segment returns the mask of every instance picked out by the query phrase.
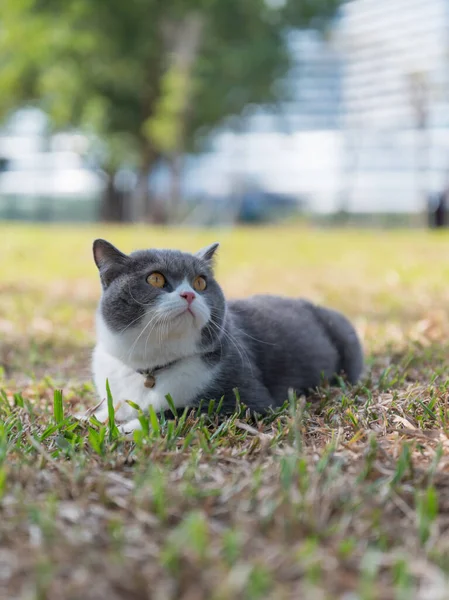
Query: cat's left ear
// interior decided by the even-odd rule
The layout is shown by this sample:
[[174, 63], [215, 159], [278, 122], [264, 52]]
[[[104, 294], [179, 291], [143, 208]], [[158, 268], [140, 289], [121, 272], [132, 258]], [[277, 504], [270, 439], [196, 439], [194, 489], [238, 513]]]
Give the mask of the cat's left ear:
[[200, 259], [205, 261], [209, 263], [213, 263], [213, 261], [215, 253], [219, 246], [219, 243], [214, 243], [197, 252], [195, 256]]
[[93, 246], [93, 254], [95, 262], [98, 267], [103, 288], [107, 288], [112, 281], [122, 273], [123, 273], [129, 261], [129, 257], [123, 253], [110, 243], [102, 239], [95, 239]]

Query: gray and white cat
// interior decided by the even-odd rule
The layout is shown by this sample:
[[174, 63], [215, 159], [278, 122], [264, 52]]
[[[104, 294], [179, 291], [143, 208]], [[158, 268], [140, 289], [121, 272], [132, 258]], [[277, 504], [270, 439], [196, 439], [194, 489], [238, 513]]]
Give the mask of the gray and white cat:
[[[317, 306], [307, 301], [265, 295], [227, 302], [213, 274], [213, 257], [219, 244], [213, 244], [194, 255], [174, 250], [144, 250], [125, 255], [107, 241], [99, 239], [93, 245], [94, 258], [99, 270], [103, 291], [97, 314], [97, 343], [93, 358], [93, 375], [100, 398], [106, 397], [106, 379], [109, 383], [118, 420], [123, 422], [121, 429], [126, 433], [141, 427], [136, 411], [125, 402], [129, 399], [144, 411], [151, 405], [158, 412], [168, 409], [166, 395], [170, 394], [177, 408], [196, 406], [201, 402], [224, 397], [223, 410], [233, 411], [236, 401], [233, 389], [238, 389], [241, 401], [253, 411], [262, 413], [270, 407], [280, 406], [287, 398], [289, 387], [301, 393], [316, 387], [325, 379], [332, 381], [335, 375], [344, 373], [351, 384], [357, 382], [363, 367], [362, 349], [354, 329], [345, 317], [335, 311]], [[104, 401], [95, 415], [101, 420], [108, 418]]]

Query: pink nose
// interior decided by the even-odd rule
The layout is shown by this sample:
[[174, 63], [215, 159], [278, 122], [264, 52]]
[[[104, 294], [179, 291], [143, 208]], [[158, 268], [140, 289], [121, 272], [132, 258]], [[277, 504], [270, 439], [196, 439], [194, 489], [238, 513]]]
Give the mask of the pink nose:
[[184, 292], [179, 295], [186, 300], [189, 306], [192, 303], [196, 296], [195, 295], [193, 292]]

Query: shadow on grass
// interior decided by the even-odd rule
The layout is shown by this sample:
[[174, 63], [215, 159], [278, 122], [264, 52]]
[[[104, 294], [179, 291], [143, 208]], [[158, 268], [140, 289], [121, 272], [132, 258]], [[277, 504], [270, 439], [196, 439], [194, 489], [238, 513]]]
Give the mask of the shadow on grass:
[[90, 363], [93, 345], [84, 343], [54, 339], [36, 338], [32, 340], [22, 340], [18, 339], [0, 342], [0, 366], [6, 379], [12, 379], [18, 381], [30, 379], [41, 379], [47, 377], [62, 381], [70, 379], [84, 382], [90, 380]]

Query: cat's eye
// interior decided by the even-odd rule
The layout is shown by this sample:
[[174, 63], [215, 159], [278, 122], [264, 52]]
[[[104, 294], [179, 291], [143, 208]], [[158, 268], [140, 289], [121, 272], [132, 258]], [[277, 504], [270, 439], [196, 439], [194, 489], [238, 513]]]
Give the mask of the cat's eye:
[[161, 273], [157, 272], [152, 272], [147, 278], [147, 283], [157, 288], [163, 288], [166, 282], [165, 278]]
[[207, 286], [207, 283], [205, 278], [201, 276], [197, 276], [193, 282], [193, 286], [195, 290], [201, 292], [205, 290]]

